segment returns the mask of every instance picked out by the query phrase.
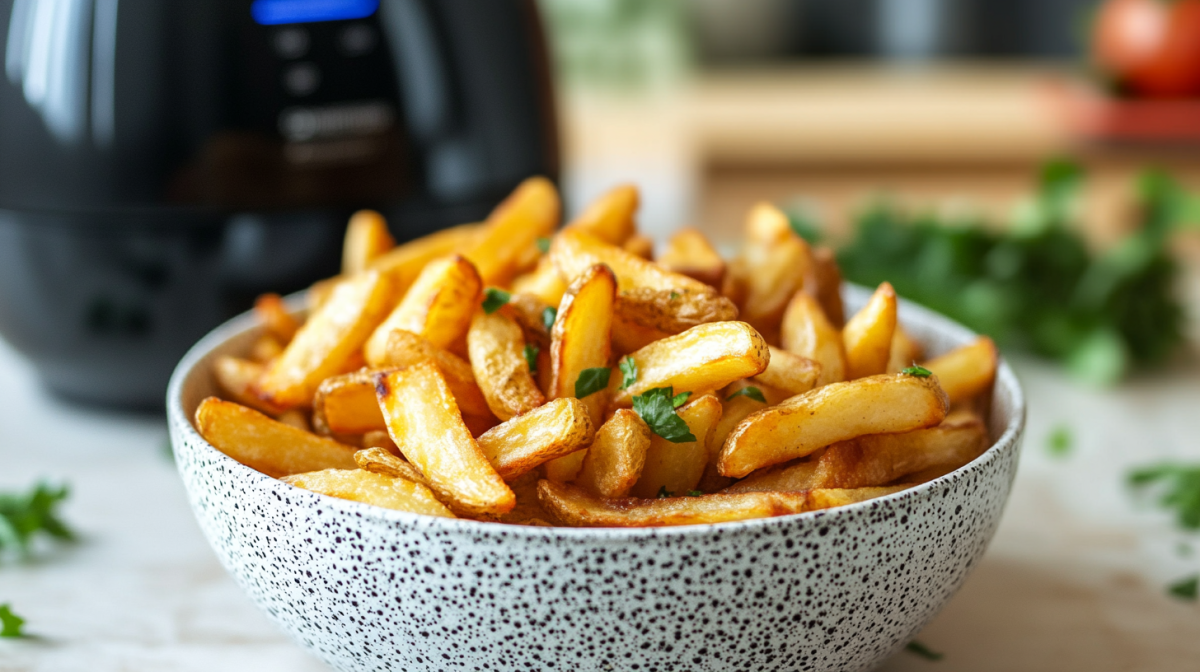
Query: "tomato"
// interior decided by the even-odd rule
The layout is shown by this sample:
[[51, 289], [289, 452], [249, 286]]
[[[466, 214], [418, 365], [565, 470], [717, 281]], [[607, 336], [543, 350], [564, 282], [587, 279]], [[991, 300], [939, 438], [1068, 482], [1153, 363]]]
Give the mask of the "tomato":
[[1108, 0], [1099, 9], [1094, 26], [1092, 56], [1099, 66], [1134, 93], [1151, 97], [1180, 97], [1200, 94], [1200, 0]]

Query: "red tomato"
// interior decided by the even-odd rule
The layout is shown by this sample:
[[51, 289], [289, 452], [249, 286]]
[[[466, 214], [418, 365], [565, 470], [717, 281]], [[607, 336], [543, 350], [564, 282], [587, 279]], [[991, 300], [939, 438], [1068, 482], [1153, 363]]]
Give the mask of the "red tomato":
[[1095, 22], [1091, 55], [1103, 69], [1137, 94], [1152, 97], [1179, 97], [1200, 94], [1200, 0], [1107, 0], [1099, 10]]

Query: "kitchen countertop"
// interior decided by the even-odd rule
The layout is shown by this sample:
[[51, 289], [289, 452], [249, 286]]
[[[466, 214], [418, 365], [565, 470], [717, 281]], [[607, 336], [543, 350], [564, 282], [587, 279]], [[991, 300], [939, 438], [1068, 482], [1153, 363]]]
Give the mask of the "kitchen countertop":
[[[1121, 481], [1129, 467], [1163, 458], [1200, 458], [1200, 367], [1193, 361], [1109, 391], [1081, 388], [1041, 362], [1020, 358], [1014, 361], [1031, 406], [1025, 450], [1010, 504], [993, 544], [960, 593], [918, 638], [945, 658], [934, 663], [903, 651], [883, 666], [887, 671], [1088, 670], [1190, 670], [1200, 658], [1200, 606], [1171, 599], [1163, 590], [1168, 583], [1200, 569], [1200, 538], [1188, 542], [1194, 554], [1184, 558], [1177, 547], [1187, 538], [1173, 530], [1168, 515], [1131, 499]], [[276, 630], [226, 575], [199, 532], [166, 449], [166, 426], [162, 418], [112, 415], [67, 405], [44, 394], [28, 365], [0, 341], [0, 489], [24, 489], [40, 476], [70, 483], [73, 494], [64, 508], [65, 519], [83, 536], [80, 544], [42, 547], [33, 563], [0, 565], [0, 603], [10, 602], [34, 638], [0, 641], [0, 672], [314, 671], [327, 669]], [[1045, 447], [1048, 434], [1060, 424], [1071, 428], [1076, 448], [1065, 458], [1051, 457]]]

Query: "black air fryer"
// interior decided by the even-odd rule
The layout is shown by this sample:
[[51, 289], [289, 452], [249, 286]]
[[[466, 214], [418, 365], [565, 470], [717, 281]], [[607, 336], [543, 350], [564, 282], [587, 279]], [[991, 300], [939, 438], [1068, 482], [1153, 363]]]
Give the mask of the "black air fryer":
[[210, 328], [244, 309], [260, 291], [288, 292], [337, 272], [344, 226], [351, 211], [368, 206], [383, 211], [399, 241], [482, 217], [522, 179], [535, 174], [557, 177], [556, 133], [544, 40], [533, 0], [0, 0], [0, 329], [9, 342], [33, 360], [49, 389], [70, 398], [125, 407], [160, 408], [169, 373], [187, 348]]

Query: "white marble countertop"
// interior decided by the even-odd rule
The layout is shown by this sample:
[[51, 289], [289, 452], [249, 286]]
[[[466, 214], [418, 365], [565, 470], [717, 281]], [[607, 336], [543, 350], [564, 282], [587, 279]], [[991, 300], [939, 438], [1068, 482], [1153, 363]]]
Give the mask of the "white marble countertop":
[[[887, 671], [1088, 670], [1194, 670], [1200, 657], [1200, 605], [1177, 602], [1164, 593], [1167, 583], [1200, 569], [1200, 538], [1190, 558], [1178, 553], [1184, 536], [1173, 530], [1169, 516], [1147, 505], [1136, 505], [1122, 484], [1129, 467], [1167, 457], [1200, 457], [1200, 368], [1195, 363], [1106, 392], [1082, 388], [1037, 361], [1016, 361], [1031, 409], [1025, 450], [1013, 495], [994, 544], [960, 593], [918, 639], [945, 657], [934, 663], [903, 651], [885, 665]], [[30, 367], [0, 341], [0, 490], [25, 489], [39, 477], [68, 482], [73, 491], [63, 515], [84, 539], [76, 545], [43, 547], [33, 563], [0, 565], [0, 603], [10, 602], [35, 638], [0, 641], [0, 672], [315, 671], [328, 669], [275, 629], [223, 571], [196, 526], [167, 451], [165, 421], [156, 417], [116, 416], [62, 404], [41, 391]], [[1051, 457], [1045, 447], [1047, 434], [1062, 423], [1075, 435], [1075, 450], [1065, 458]]]

